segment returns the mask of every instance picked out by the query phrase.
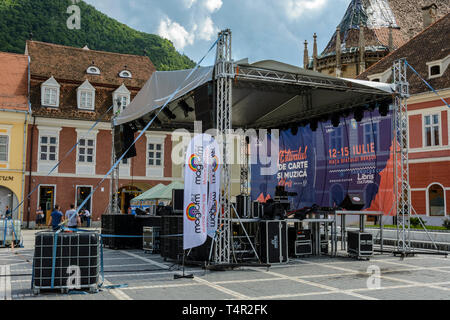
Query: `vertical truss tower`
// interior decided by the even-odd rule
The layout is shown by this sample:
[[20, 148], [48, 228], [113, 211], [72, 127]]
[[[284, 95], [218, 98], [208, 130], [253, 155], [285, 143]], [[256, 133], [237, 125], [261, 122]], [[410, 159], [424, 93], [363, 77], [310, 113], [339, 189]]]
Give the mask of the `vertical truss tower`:
[[393, 71], [393, 75], [395, 87], [397, 93], [394, 102], [393, 125], [393, 132], [395, 136], [394, 143], [394, 185], [395, 203], [397, 214], [397, 251], [403, 254], [407, 254], [411, 250], [410, 239], [411, 198], [409, 180], [409, 166], [408, 164], [409, 140], [407, 106], [407, 99], [409, 96], [409, 85], [406, 72], [407, 66], [406, 59], [403, 58], [394, 62]]
[[216, 238], [215, 255], [215, 264], [224, 264], [231, 263], [231, 165], [228, 157], [231, 153], [233, 146], [229, 138], [232, 130], [232, 80], [234, 77], [234, 68], [232, 60], [232, 53], [231, 46], [232, 40], [231, 31], [228, 29], [219, 33], [219, 38], [217, 46], [217, 50], [215, 68], [217, 123], [217, 131], [219, 140], [222, 144], [222, 162], [221, 187], [221, 203], [222, 211], [219, 210], [219, 232]]
[[[109, 214], [115, 214], [119, 213], [118, 191], [119, 185], [119, 165], [112, 170], [110, 178], [110, 193]], [[111, 168], [117, 160], [115, 154], [115, 143], [114, 124], [114, 120], [115, 116], [114, 115], [111, 121], [112, 130], [111, 131], [112, 137], [112, 141], [111, 164]]]

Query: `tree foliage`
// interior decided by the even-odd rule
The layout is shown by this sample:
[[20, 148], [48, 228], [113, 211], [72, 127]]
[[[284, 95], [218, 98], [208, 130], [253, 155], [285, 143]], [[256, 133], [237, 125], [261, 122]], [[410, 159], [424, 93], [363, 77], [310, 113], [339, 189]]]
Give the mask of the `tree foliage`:
[[81, 10], [81, 30], [70, 30], [67, 26], [66, 22], [70, 15], [66, 12], [68, 7], [73, 4], [71, 0], [0, 0], [0, 51], [19, 53], [24, 53], [26, 40], [30, 38], [30, 32], [33, 40], [83, 48], [86, 44], [90, 49], [95, 50], [141, 55], [148, 55], [158, 71], [177, 70], [191, 68], [196, 64], [186, 56], [178, 53], [170, 41], [155, 35], [137, 31], [109, 17], [82, 1], [77, 4]]

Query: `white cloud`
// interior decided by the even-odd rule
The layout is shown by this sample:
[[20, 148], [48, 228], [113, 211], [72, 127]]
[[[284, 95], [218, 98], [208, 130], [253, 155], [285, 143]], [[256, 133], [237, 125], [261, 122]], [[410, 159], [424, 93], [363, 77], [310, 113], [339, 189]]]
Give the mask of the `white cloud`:
[[308, 11], [316, 10], [324, 8], [328, 1], [329, 0], [288, 0], [283, 3], [288, 18], [292, 19], [296, 19], [298, 18]]
[[212, 39], [218, 32], [218, 28], [216, 27], [215, 26], [211, 18], [212, 17], [207, 17], [203, 23], [197, 28], [197, 26], [195, 26], [194, 30], [197, 31], [197, 35], [199, 39], [208, 41]]
[[221, 8], [223, 3], [222, 0], [205, 0], [205, 6], [210, 13], [211, 11], [211, 13], [220, 9]]
[[172, 22], [170, 18], [166, 17], [166, 18], [161, 20], [158, 30], [158, 35], [172, 41], [176, 49], [179, 50], [183, 49], [187, 45], [193, 44], [195, 38], [193, 34], [188, 32], [185, 28], [176, 22]]
[[190, 9], [196, 2], [198, 0], [183, 0], [184, 4], [185, 4], [186, 8]]

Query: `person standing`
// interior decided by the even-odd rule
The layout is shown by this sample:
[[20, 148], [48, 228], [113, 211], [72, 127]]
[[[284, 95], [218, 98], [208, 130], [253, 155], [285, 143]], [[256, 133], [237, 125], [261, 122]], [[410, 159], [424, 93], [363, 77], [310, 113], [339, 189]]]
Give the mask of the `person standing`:
[[40, 229], [45, 222], [44, 219], [44, 213], [41, 206], [39, 206], [37, 211], [36, 212], [36, 226]]
[[64, 220], [63, 214], [60, 210], [60, 206], [58, 205], [56, 205], [51, 215], [49, 226], [50, 226], [54, 229], [52, 230], [55, 231], [59, 230], [60, 226], [60, 225]]
[[5, 218], [8, 219], [12, 219], [11, 209], [10, 211], [9, 206], [6, 206], [5, 213]]
[[84, 212], [84, 214], [86, 222], [86, 227], [89, 228], [90, 226], [91, 214], [88, 209], [85, 209]]
[[68, 224], [68, 228], [72, 229], [76, 229], [77, 228], [79, 223], [80, 223], [80, 218], [77, 211], [75, 209], [75, 205], [73, 204], [70, 205], [70, 210], [66, 211], [66, 212], [65, 216], [68, 221], [67, 226]]

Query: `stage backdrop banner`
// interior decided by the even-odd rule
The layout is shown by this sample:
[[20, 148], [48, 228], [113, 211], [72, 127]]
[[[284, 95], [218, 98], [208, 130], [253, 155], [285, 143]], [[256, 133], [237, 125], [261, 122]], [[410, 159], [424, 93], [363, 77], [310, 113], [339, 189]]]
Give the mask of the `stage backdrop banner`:
[[348, 193], [357, 193], [363, 196], [365, 203], [364, 209], [382, 211], [392, 214], [393, 192], [392, 137], [392, 115], [382, 116], [376, 111], [366, 111], [362, 120], [358, 122], [351, 115], [346, 118], [342, 118], [339, 127], [333, 127], [330, 121], [319, 123], [317, 130], [313, 132], [309, 126], [299, 127], [297, 132], [290, 130], [285, 130], [280, 132], [279, 161], [278, 171], [276, 175], [261, 175], [261, 164], [252, 164], [251, 171], [251, 190], [252, 200], [266, 201], [274, 196], [276, 185], [284, 185], [289, 192], [296, 192], [298, 196], [290, 197], [291, 208], [298, 209], [316, 204], [323, 207], [330, 207], [339, 206]]
[[215, 139], [213, 139], [207, 148], [208, 179], [209, 188], [208, 205], [207, 231], [208, 236], [214, 239], [216, 231], [218, 230], [218, 214], [220, 206], [220, 192], [221, 172], [222, 166], [220, 161], [221, 157], [219, 146]]
[[183, 244], [184, 250], [200, 246], [206, 241], [207, 235], [208, 198], [208, 154], [207, 149], [211, 142], [212, 136], [205, 134], [201, 134], [194, 137], [191, 141], [186, 152], [184, 198], [184, 222], [183, 227], [184, 231]]

